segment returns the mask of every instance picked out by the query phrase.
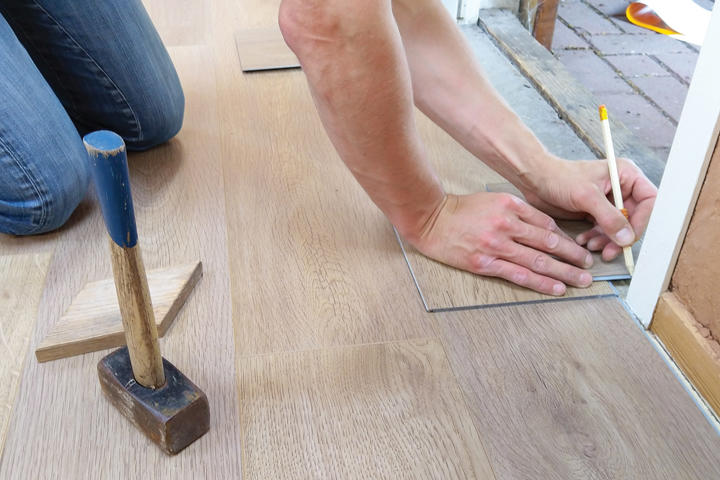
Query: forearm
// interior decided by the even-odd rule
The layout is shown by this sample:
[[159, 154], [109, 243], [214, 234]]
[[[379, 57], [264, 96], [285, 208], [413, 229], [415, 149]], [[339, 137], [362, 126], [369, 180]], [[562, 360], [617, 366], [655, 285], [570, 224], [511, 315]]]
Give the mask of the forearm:
[[538, 172], [543, 172], [553, 159], [532, 132], [528, 129], [488, 82], [463, 36], [440, 2], [436, 0], [393, 0], [393, 11], [400, 30], [410, 67], [415, 102], [421, 110], [471, 152], [517, 186], [524, 189], [532, 189]]
[[[428, 162], [415, 125], [410, 75], [399, 34], [395, 25], [388, 0], [377, 0], [367, 3], [326, 0], [318, 3], [307, 1], [285, 14], [281, 9], [281, 26], [286, 39], [300, 59], [321, 119], [333, 143], [343, 160], [372, 199], [402, 233], [409, 235], [422, 230], [422, 225], [443, 200], [444, 193]], [[298, 17], [305, 14], [312, 16], [312, 20]]]

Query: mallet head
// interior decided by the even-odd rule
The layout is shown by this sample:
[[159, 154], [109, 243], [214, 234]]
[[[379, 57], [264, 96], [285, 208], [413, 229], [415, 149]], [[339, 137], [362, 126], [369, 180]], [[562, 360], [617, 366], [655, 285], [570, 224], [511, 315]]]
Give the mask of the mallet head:
[[134, 378], [127, 347], [123, 347], [103, 358], [98, 364], [98, 372], [102, 390], [113, 405], [139, 429], [168, 454], [176, 454], [208, 431], [210, 427], [210, 415], [207, 397], [198, 387], [169, 362], [163, 358], [163, 364], [166, 382], [163, 386], [153, 389], [144, 387], [136, 382]]

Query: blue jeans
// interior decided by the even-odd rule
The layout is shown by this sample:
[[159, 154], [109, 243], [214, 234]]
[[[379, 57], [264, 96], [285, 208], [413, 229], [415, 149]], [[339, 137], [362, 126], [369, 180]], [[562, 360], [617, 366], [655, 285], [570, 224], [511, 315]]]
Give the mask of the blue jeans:
[[166, 141], [178, 132], [182, 124], [184, 108], [184, 96], [174, 67], [140, 0], [71, 0], [0, 0], [0, 232], [22, 235], [41, 233], [56, 229], [64, 223], [85, 195], [89, 180], [88, 158], [80, 136], [96, 129], [111, 129], [122, 136], [130, 150], [144, 150]]

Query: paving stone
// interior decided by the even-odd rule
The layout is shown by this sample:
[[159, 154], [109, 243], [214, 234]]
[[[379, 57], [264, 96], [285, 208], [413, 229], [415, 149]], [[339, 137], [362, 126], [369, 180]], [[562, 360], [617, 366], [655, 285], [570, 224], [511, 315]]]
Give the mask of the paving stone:
[[589, 48], [589, 44], [571, 29], [567, 27], [564, 23], [557, 21], [555, 28], [551, 50], [554, 52], [566, 49], [585, 49]]
[[644, 35], [656, 35], [657, 32], [634, 24], [629, 21], [625, 15], [618, 17], [615, 16], [610, 19], [612, 23], [624, 32], [631, 34]]
[[626, 78], [657, 76], [670, 76], [669, 72], [651, 57], [643, 54], [631, 54], [629, 55], [606, 55], [604, 58], [616, 68], [621, 71]]
[[579, 82], [594, 94], [611, 93], [633, 93], [632, 87], [615, 73], [613, 69], [601, 59], [591, 50], [564, 50], [555, 55], [560, 61], [576, 78]]
[[580, 30], [591, 35], [595, 35], [613, 33], [621, 33], [621, 31], [611, 22], [603, 16], [599, 14], [583, 3], [562, 3], [558, 9], [558, 16], [568, 23], [576, 31]]
[[679, 76], [689, 83], [693, 74], [699, 53], [693, 52], [683, 52], [681, 53], [666, 53], [656, 54], [655, 57], [663, 63]]
[[595, 0], [587, 2], [602, 12], [606, 15], [611, 16], [617, 14], [624, 13], [626, 9], [630, 2], [627, 0]]
[[659, 33], [652, 32], [652, 35], [634, 35], [628, 34], [606, 35], [596, 35], [589, 38], [589, 42], [595, 46], [599, 51], [605, 54], [627, 54], [636, 53], [655, 54], [681, 52], [683, 53], [691, 51], [683, 42]]
[[632, 82], [674, 119], [678, 120], [687, 94], [688, 86], [673, 77], [640, 77], [632, 79]]
[[[667, 148], [671, 145], [676, 128], [659, 110], [640, 95], [632, 94], [607, 94], [597, 98], [606, 104], [611, 117], [619, 120], [637, 136], [638, 140], [651, 148]], [[621, 157], [623, 152], [617, 152]]]

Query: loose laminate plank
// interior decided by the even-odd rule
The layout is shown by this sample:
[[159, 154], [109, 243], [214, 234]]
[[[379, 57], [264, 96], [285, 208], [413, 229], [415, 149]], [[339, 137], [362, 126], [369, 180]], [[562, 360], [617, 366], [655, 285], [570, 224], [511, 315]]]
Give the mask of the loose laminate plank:
[[243, 72], [296, 68], [300, 68], [300, 63], [295, 55], [286, 44], [277, 26], [272, 28], [260, 28], [237, 31], [235, 37], [238, 54]]
[[442, 348], [437, 340], [415, 340], [403, 342], [333, 348], [322, 350], [244, 357], [238, 360], [238, 370], [240, 378], [243, 463], [244, 479], [349, 478], [471, 478], [488, 479], [495, 478], [489, 465], [480, 438], [475, 430]]
[[518, 479], [625, 478], [643, 479], [720, 478], [720, 438], [644, 335], [615, 298], [571, 302], [555, 302], [437, 314], [445, 347], [453, 370], [458, 378], [497, 477]]
[[[209, 396], [211, 415], [211, 431], [176, 457], [167, 457], [102, 397], [95, 366], [103, 354], [94, 353], [43, 364], [29, 362], [23, 373], [23, 381], [9, 429], [3, 457], [0, 464], [0, 478], [240, 478], [241, 469], [237, 446], [240, 442], [226, 239], [223, 185], [220, 159], [212, 51], [206, 47], [175, 47], [169, 49], [185, 90], [186, 106], [184, 126], [176, 138], [162, 146], [143, 153], [129, 155], [130, 172], [142, 254], [148, 269], [202, 260], [204, 275], [161, 343], [162, 353]], [[44, 335], [86, 282], [111, 277], [111, 271], [106, 232], [97, 202], [91, 198], [85, 206], [88, 210], [58, 236], [55, 255], [48, 274], [48, 286], [39, 309], [39, 319], [33, 345]]]
[[14, 405], [31, 336], [36, 324], [38, 307], [45, 283], [46, 275], [52, 256], [51, 252], [29, 254], [0, 256], [0, 273], [2, 277], [0, 284], [0, 363], [0, 458], [3, 451], [7, 429]]

